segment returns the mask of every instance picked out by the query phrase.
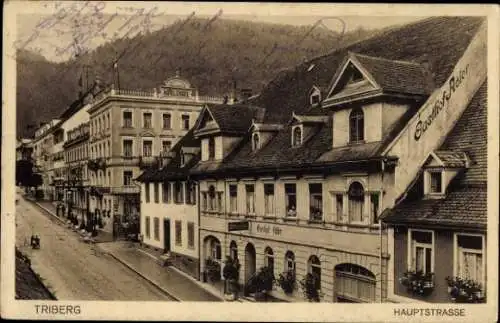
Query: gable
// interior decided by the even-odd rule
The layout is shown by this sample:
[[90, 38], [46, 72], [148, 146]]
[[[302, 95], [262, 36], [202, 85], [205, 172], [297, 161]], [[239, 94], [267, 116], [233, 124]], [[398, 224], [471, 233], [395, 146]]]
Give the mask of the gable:
[[351, 54], [346, 61], [337, 72], [333, 79], [333, 84], [327, 98], [350, 96], [351, 95], [362, 93], [374, 90], [380, 89], [380, 87], [366, 69], [361, 66], [354, 58]]
[[194, 127], [194, 131], [197, 133], [207, 131], [220, 130], [220, 128], [208, 107], [205, 107], [201, 112], [196, 122]]

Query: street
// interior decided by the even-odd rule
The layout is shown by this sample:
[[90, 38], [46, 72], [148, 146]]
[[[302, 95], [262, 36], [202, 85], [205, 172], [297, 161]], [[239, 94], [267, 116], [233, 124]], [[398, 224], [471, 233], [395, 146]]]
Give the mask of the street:
[[[96, 246], [84, 243], [77, 234], [42, 212], [34, 205], [20, 197], [16, 211], [16, 244], [21, 251], [30, 257], [33, 270], [43, 278], [44, 282], [54, 293], [58, 300], [96, 300], [157, 301], [172, 301], [172, 299], [160, 291], [135, 273], [104, 253]], [[33, 250], [30, 245], [30, 238], [33, 233], [40, 236], [41, 248]]]

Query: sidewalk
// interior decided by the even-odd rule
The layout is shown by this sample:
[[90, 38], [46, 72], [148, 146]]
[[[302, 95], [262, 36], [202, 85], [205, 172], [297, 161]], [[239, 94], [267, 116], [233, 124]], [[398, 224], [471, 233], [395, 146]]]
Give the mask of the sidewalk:
[[161, 267], [152, 256], [145, 254], [145, 252], [138, 250], [135, 245], [129, 242], [113, 242], [111, 243], [102, 243], [98, 245], [101, 249], [132, 270], [168, 294], [180, 301], [223, 301], [222, 296], [218, 296], [199, 285], [199, 282], [180, 273], [176, 270], [170, 267]]

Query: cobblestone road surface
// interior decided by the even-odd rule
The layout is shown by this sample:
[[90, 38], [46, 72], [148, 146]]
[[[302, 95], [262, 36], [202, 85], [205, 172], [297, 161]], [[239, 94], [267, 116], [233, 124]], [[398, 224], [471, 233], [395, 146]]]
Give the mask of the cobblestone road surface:
[[[168, 301], [173, 300], [144, 280], [135, 273], [118, 262], [110, 256], [102, 252], [98, 247], [84, 243], [76, 232], [71, 231], [56, 220], [45, 214], [36, 206], [21, 198], [17, 206], [16, 215], [16, 246], [31, 258], [32, 267], [44, 280], [49, 289], [53, 291], [58, 300], [91, 300]], [[33, 232], [41, 237], [41, 248], [33, 251], [29, 245], [30, 237]]]

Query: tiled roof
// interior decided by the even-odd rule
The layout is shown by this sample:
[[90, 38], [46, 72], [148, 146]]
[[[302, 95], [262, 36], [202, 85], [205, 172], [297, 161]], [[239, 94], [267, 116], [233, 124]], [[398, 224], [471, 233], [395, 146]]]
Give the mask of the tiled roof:
[[466, 156], [463, 152], [446, 150], [436, 150], [438, 151], [434, 151], [434, 153], [443, 163], [445, 167], [465, 167], [466, 165]]
[[457, 175], [449, 185], [444, 199], [434, 200], [422, 199], [422, 176], [415, 182], [420, 184], [412, 187], [407, 198], [387, 213], [384, 217], [384, 221], [391, 223], [418, 223], [448, 225], [459, 225], [486, 228], [487, 206], [487, 107], [486, 101], [487, 95], [487, 82], [485, 81], [475, 94], [470, 103], [436, 154], [445, 163], [454, 163], [462, 157], [463, 161], [464, 151], [470, 160], [469, 167]]
[[353, 53], [352, 55], [363, 65], [374, 78], [377, 83], [381, 86], [384, 91], [412, 94], [429, 95], [434, 88], [432, 79], [430, 73], [420, 64], [413, 62], [394, 60]]
[[243, 105], [221, 105], [209, 104], [208, 109], [219, 126], [222, 132], [246, 133], [252, 124], [252, 119], [260, 120], [264, 111], [258, 107]]
[[[390, 63], [386, 60], [406, 61], [425, 65], [436, 86], [440, 86], [449, 76], [483, 20], [475, 17], [441, 17], [428, 19], [393, 30], [300, 65], [292, 70], [281, 73], [263, 90], [259, 96], [251, 101], [253, 105], [265, 108], [264, 123], [289, 123], [292, 113], [299, 115], [328, 115], [329, 111], [320, 107], [311, 107], [308, 94], [313, 85], [323, 88], [331, 83], [334, 74], [349, 52], [355, 52], [370, 68], [385, 85], [394, 90], [399, 85], [386, 77], [382, 70], [389, 66], [398, 66], [396, 73], [403, 73], [402, 65], [408, 65], [407, 70], [415, 69], [417, 79], [422, 80], [427, 77], [419, 65], [408, 63]], [[331, 148], [331, 122], [318, 128], [316, 134], [300, 147], [291, 148], [291, 129], [288, 125], [282, 130], [262, 148], [256, 152], [252, 152], [250, 138], [245, 138], [237, 148], [219, 165], [212, 165], [204, 171], [238, 169], [245, 167], [256, 169], [273, 165], [277, 168], [287, 166], [301, 166], [305, 163], [312, 163], [321, 156], [320, 162], [336, 162], [342, 160], [351, 160], [373, 158], [379, 155], [387, 144], [398, 134], [415, 112], [409, 109], [394, 125], [382, 142], [362, 145], [345, 149], [345, 154]], [[245, 128], [238, 125], [241, 121], [234, 114], [223, 118], [225, 128], [234, 127], [224, 122], [235, 123], [238, 129]], [[420, 91], [428, 85], [413, 90]], [[380, 63], [383, 68], [379, 68], [376, 63]], [[222, 112], [228, 108], [220, 108]], [[315, 68], [309, 68], [313, 63]], [[197, 169], [208, 167], [206, 165]]]
[[199, 148], [199, 141], [194, 136], [192, 129], [175, 144], [170, 151], [175, 153], [170, 162], [162, 168], [154, 167], [150, 167], [143, 172], [136, 180], [140, 182], [155, 182], [169, 180], [173, 180], [187, 177], [191, 168], [199, 162], [200, 158], [200, 153], [195, 154], [187, 164], [183, 167], [180, 167], [180, 160], [181, 156], [180, 152], [182, 147]]

